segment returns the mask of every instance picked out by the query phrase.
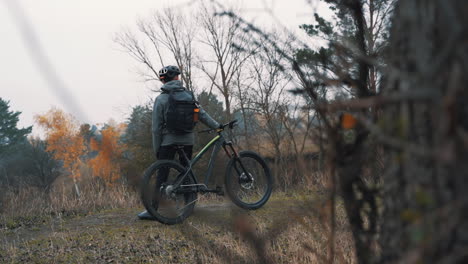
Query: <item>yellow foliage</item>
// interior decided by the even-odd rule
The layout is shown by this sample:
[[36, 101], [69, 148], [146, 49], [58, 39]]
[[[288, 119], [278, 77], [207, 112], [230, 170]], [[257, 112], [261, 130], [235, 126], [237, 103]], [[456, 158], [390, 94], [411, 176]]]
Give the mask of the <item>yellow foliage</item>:
[[[64, 168], [68, 170], [75, 180], [81, 177], [79, 168], [82, 163], [81, 158], [87, 151], [85, 139], [80, 131], [80, 125], [73, 116], [65, 113], [59, 109], [53, 108], [45, 114], [35, 116], [36, 123], [46, 131], [47, 151], [53, 153], [54, 159], [63, 161]], [[97, 156], [89, 161], [88, 165], [93, 170], [93, 174], [104, 179], [107, 183], [111, 183], [117, 180], [120, 174], [120, 167], [118, 162], [124, 150], [124, 146], [119, 143], [119, 138], [126, 128], [126, 124], [114, 124], [108, 126], [101, 131], [102, 139], [99, 141], [94, 138], [90, 138], [90, 150], [98, 152]]]
[[63, 161], [63, 165], [71, 174], [74, 179], [80, 178], [80, 170], [78, 169], [81, 162], [80, 157], [85, 154], [85, 150], [84, 139], [79, 134], [79, 127], [78, 123], [74, 117], [65, 113], [61, 109], [53, 108], [45, 114], [35, 116], [35, 119], [39, 126], [45, 130], [47, 143], [47, 151], [53, 153], [54, 159]]

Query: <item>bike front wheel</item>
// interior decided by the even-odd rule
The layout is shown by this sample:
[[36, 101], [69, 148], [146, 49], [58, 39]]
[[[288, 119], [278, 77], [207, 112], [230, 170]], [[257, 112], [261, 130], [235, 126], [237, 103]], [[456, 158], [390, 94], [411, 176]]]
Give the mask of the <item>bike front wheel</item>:
[[271, 195], [273, 187], [273, 179], [269, 168], [263, 158], [255, 152], [249, 151], [243, 151], [239, 153], [239, 158], [233, 158], [228, 162], [225, 180], [225, 186], [227, 194], [236, 205], [244, 209], [253, 210], [260, 208], [266, 203]]
[[197, 196], [194, 186], [195, 183], [191, 175], [188, 175], [178, 189], [173, 189], [173, 184], [185, 173], [186, 169], [177, 162], [170, 160], [160, 160], [151, 165], [144, 173], [141, 189], [141, 199], [147, 211], [161, 223], [170, 225], [180, 223], [188, 217], [193, 211]]

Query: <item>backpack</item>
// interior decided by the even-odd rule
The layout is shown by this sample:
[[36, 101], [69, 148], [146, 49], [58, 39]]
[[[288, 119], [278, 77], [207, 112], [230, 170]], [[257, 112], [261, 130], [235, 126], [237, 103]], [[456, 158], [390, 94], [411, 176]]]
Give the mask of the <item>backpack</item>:
[[193, 93], [188, 91], [183, 88], [178, 89], [172, 89], [168, 92], [163, 92], [169, 95], [168, 100], [168, 106], [167, 110], [165, 114], [165, 127], [170, 133], [181, 134], [189, 133], [193, 132], [194, 127], [198, 121], [198, 115], [200, 110], [198, 106], [198, 102], [195, 99]]

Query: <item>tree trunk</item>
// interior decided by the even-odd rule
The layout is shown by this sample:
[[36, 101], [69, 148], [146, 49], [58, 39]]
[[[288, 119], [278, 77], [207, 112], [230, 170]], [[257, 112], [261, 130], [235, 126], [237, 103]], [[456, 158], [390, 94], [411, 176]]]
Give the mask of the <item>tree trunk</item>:
[[73, 178], [74, 188], [76, 194], [79, 199], [80, 197], [80, 192], [79, 188], [77, 184], [77, 182], [75, 178]]
[[385, 94], [408, 93], [434, 96], [428, 100], [408, 100], [383, 110], [381, 123], [384, 134], [403, 143], [400, 147], [386, 148], [386, 170], [383, 175], [384, 189], [382, 193], [384, 209], [382, 219], [380, 241], [381, 252], [380, 263], [468, 263], [468, 194], [468, 182], [465, 178], [468, 174], [468, 94], [466, 87], [468, 80], [468, 30], [468, 6], [465, 0], [402, 0], [398, 3], [392, 29], [389, 68], [385, 90]]

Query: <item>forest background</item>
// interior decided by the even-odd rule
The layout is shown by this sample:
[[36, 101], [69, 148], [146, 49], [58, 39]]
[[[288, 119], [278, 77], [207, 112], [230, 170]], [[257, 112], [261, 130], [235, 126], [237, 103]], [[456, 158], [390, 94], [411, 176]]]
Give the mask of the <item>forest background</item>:
[[[257, 151], [267, 159], [275, 179], [277, 193], [319, 193], [321, 202], [311, 210], [320, 216], [305, 215], [310, 218], [325, 223], [326, 243], [324, 253], [308, 248], [312, 254], [330, 262], [339, 261], [341, 253], [335, 249], [337, 204], [342, 204], [352, 237], [354, 257], [358, 263], [419, 262], [452, 263], [466, 259], [467, 235], [466, 216], [468, 199], [464, 192], [468, 140], [465, 77], [467, 66], [467, 8], [463, 1], [322, 0], [334, 15], [327, 19], [315, 12], [313, 24], [298, 25], [311, 39], [304, 40], [285, 30], [260, 28], [239, 16], [236, 7], [227, 7], [215, 1], [200, 1], [189, 15], [169, 8], [137, 21], [136, 28], [117, 32], [114, 37], [114, 43], [140, 64], [138, 75], [151, 84], [158, 80], [157, 71], [161, 65], [175, 64], [182, 69], [181, 79], [186, 87], [194, 92], [203, 107], [216, 119], [223, 123], [237, 118], [241, 122], [231, 136], [240, 148]], [[27, 137], [32, 127], [17, 128], [19, 112], [11, 111], [7, 99], [0, 100], [0, 189], [0, 209], [3, 215], [25, 214], [16, 208], [18, 204], [42, 204], [29, 209], [28, 213], [49, 213], [59, 210], [73, 210], [73, 204], [79, 205], [81, 211], [110, 206], [105, 201], [84, 201], [89, 193], [119, 193], [123, 201], [137, 191], [141, 173], [155, 160], [151, 140], [151, 121], [152, 101], [133, 107], [125, 123], [108, 122], [102, 126], [82, 123], [62, 110], [54, 108], [35, 117], [36, 125], [45, 131], [45, 139]], [[209, 139], [209, 135], [198, 134], [194, 150], [200, 149]], [[224, 176], [223, 165], [227, 161], [220, 156], [216, 175]], [[57, 201], [66, 196], [67, 203]], [[159, 92], [156, 84], [153, 96]]]

